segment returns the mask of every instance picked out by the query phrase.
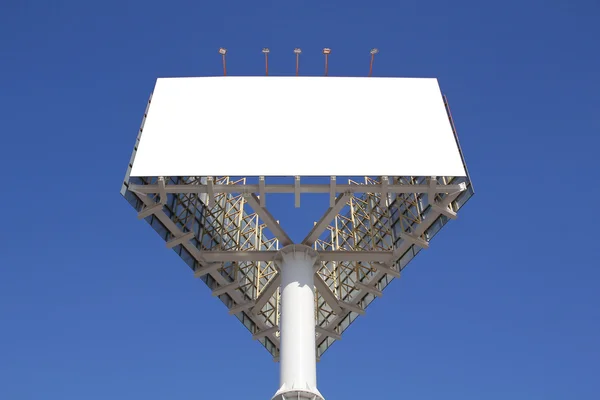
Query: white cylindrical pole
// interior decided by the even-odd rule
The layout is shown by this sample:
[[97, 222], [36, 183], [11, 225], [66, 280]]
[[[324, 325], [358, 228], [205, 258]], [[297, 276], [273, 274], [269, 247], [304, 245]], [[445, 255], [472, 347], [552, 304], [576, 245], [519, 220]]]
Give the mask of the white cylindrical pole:
[[283, 248], [278, 254], [276, 261], [279, 266], [281, 275], [280, 324], [280, 352], [279, 356], [280, 368], [280, 387], [272, 400], [297, 399], [324, 400], [316, 385], [315, 310], [314, 275], [314, 266], [318, 259], [318, 253], [313, 249], [304, 245], [290, 245]]

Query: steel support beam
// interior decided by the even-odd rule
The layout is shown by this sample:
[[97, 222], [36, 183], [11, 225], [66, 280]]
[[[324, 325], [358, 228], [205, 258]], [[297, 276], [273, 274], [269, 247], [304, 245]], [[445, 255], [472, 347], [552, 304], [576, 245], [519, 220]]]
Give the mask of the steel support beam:
[[377, 297], [381, 297], [383, 296], [383, 292], [375, 287], [374, 285], [368, 285], [362, 282], [355, 282], [354, 284], [357, 289], [361, 289], [366, 291], [372, 294]]
[[195, 233], [190, 231], [178, 237], [176, 237], [165, 243], [167, 248], [172, 248], [178, 245], [188, 241], [192, 239], [195, 235]]
[[234, 315], [240, 312], [249, 310], [255, 306], [255, 302], [251, 301], [250, 302], [244, 303], [239, 304], [229, 309], [229, 313], [230, 315]]
[[323, 298], [327, 304], [331, 307], [333, 312], [338, 315], [342, 314], [342, 310], [338, 303], [338, 301], [334, 294], [327, 285], [318, 273], [316, 273], [314, 283], [316, 289]]
[[166, 187], [165, 177], [159, 177], [158, 180], [158, 184], [159, 192], [158, 190], [159, 197], [159, 201], [163, 206], [167, 204], [167, 194], [165, 189]]
[[300, 206], [300, 193], [301, 195], [300, 186], [300, 176], [296, 176], [294, 180], [294, 188], [295, 204], [295, 208], [299, 208]]
[[[244, 262], [273, 261], [277, 251], [273, 250], [265, 250], [263, 251], [206, 251], [201, 253], [204, 258], [209, 262]], [[379, 262], [386, 263], [394, 253], [390, 251], [319, 251], [319, 256], [321, 261], [327, 261], [350, 262], [354, 261], [367, 262]]]
[[457, 219], [457, 215], [454, 211], [450, 209], [448, 205], [444, 206], [443, 206], [438, 203], [432, 203], [431, 205], [432, 209], [442, 214], [451, 219]]
[[314, 225], [312, 229], [302, 242], [305, 245], [312, 246], [314, 243], [325, 230], [337, 214], [341, 213], [340, 212], [347, 203], [351, 195], [347, 193], [345, 193], [338, 196], [333, 207], [330, 207], [316, 225]]
[[328, 336], [336, 340], [341, 340], [341, 338], [342, 338], [340, 334], [336, 332], [334, 332], [318, 325], [315, 328], [316, 332], [320, 334], [322, 336]]
[[330, 192], [330, 197], [329, 195], [330, 201], [330, 207], [334, 207], [335, 205], [337, 189], [336, 184], [336, 178], [335, 176], [331, 176], [330, 181], [330, 188], [329, 186]]
[[228, 293], [240, 287], [239, 282], [233, 282], [228, 284], [221, 286], [216, 289], [212, 291], [212, 295], [216, 297], [217, 297], [223, 294]]
[[425, 240], [422, 238], [415, 235], [404, 232], [400, 232], [399, 235], [402, 239], [410, 243], [425, 249], [429, 248], [429, 243]]
[[[414, 245], [425, 249], [429, 248], [429, 243], [425, 240], [418, 236], [404, 232], [400, 232], [399, 235], [403, 240], [411, 245]], [[400, 246], [395, 248], [390, 259], [385, 263], [388, 265], [393, 265], [396, 261], [408, 250], [404, 246]]]
[[283, 247], [293, 243], [287, 234], [271, 214], [264, 208], [260, 206], [260, 202], [256, 195], [251, 193], [243, 195], [247, 202], [254, 211], [262, 220], [267, 226], [267, 227], [279, 241], [280, 245]]
[[394, 277], [395, 278], [400, 278], [401, 275], [399, 271], [385, 264], [381, 263], [371, 263], [371, 266], [375, 268], [381, 273], [390, 275]]
[[251, 337], [255, 340], [257, 340], [261, 338], [269, 335], [274, 334], [279, 331], [279, 327], [278, 326], [274, 326], [257, 332]]
[[357, 305], [350, 303], [342, 301], [338, 302], [339, 306], [346, 310], [357, 313], [361, 315], [365, 315], [365, 310]]
[[258, 189], [259, 195], [259, 199], [260, 207], [266, 207], [266, 202], [265, 181], [265, 177], [260, 175], [259, 180], [259, 186], [258, 184], [259, 190]]
[[387, 206], [389, 182], [389, 177], [387, 176], [382, 176], [381, 179], [381, 187], [380, 204], [380, 208], [384, 208]]
[[[299, 184], [298, 187], [294, 184], [265, 184], [264, 193], [296, 193], [297, 189], [301, 193], [331, 193], [332, 189], [332, 184]], [[258, 184], [213, 184], [213, 193], [257, 193], [260, 189]], [[335, 190], [339, 193], [381, 193], [385, 189], [382, 184], [376, 185], [367, 185], [335, 184]], [[170, 184], [165, 187], [166, 193], [179, 193], [183, 194], [196, 193], [209, 193], [208, 185], [204, 184]], [[388, 193], [427, 193], [431, 190], [428, 184], [411, 185], [405, 184], [389, 184], [387, 188]], [[147, 194], [158, 193], [159, 189], [157, 184], [147, 185], [129, 184], [129, 190], [136, 193]], [[460, 192], [465, 190], [465, 184], [454, 184], [450, 185], [435, 185], [435, 193], [445, 193], [450, 194]]]
[[437, 177], [436, 176], [432, 176], [428, 178], [429, 184], [429, 188], [427, 193], [428, 197], [428, 202], [431, 204], [435, 202], [437, 181]]
[[138, 214], [138, 219], [144, 219], [149, 216], [161, 211], [162, 211], [163, 207], [163, 205], [159, 203], [160, 204], [156, 204], [149, 206], [144, 207]]
[[200, 278], [202, 276], [215, 272], [222, 267], [222, 263], [216, 262], [212, 263], [210, 263], [203, 267], [198, 268], [194, 271], [194, 275], [196, 278]]
[[254, 307], [252, 309], [252, 313], [255, 315], [259, 314], [262, 309], [271, 298], [279, 287], [281, 282], [281, 277], [279, 272], [277, 272], [276, 276], [271, 279], [267, 284], [265, 288], [261, 291], [257, 299], [256, 299]]
[[212, 177], [207, 177], [207, 185], [206, 183], [207, 191], [207, 207], [212, 207], [214, 203], [215, 192], [214, 187], [214, 182]]

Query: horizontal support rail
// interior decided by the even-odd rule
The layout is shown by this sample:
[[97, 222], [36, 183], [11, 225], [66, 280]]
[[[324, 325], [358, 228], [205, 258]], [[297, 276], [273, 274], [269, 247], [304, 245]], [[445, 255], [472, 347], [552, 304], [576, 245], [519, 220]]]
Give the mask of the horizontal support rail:
[[[331, 186], [327, 184], [264, 184], [231, 184], [229, 185], [217, 184], [212, 185], [212, 189], [209, 185], [201, 184], [176, 184], [166, 185], [164, 189], [155, 184], [151, 185], [147, 185], [129, 184], [129, 190], [136, 193], [145, 194], [149, 194], [158, 193], [163, 190], [167, 193], [179, 193], [183, 194], [198, 193], [296, 193], [331, 193]], [[429, 193], [432, 189], [428, 184], [413, 185], [407, 184], [389, 184], [365, 185], [335, 184], [335, 190], [339, 193]], [[447, 185], [436, 185], [433, 189], [435, 193], [456, 193], [466, 190], [466, 185], [463, 183], [459, 184]]]
[[[202, 256], [209, 262], [244, 262], [273, 261], [278, 251], [271, 250], [265, 251], [206, 251], [202, 252]], [[318, 251], [320, 261], [329, 261], [348, 262], [352, 261], [361, 262], [377, 262], [386, 263], [394, 253], [390, 251]]]

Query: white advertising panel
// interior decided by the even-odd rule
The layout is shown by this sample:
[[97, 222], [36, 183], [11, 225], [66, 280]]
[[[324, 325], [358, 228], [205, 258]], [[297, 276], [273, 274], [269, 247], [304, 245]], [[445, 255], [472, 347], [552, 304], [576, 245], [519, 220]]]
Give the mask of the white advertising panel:
[[189, 78], [161, 78], [157, 80], [130, 176], [363, 176], [467, 176], [445, 109], [437, 80], [428, 78], [267, 77], [193, 77]]

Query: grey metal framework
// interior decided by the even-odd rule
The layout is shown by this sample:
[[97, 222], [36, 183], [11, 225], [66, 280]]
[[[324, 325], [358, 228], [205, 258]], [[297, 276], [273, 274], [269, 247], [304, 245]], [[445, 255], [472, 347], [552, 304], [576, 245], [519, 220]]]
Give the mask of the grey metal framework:
[[[266, 177], [130, 177], [130, 172], [143, 128], [143, 121], [121, 192], [138, 213], [138, 218], [146, 220], [166, 242], [166, 247], [174, 250], [225, 305], [264, 346], [277, 361], [279, 345], [279, 272], [273, 260], [278, 250], [293, 242], [266, 208], [266, 193], [294, 193], [296, 206], [300, 205], [300, 193], [328, 193], [331, 205], [302, 242], [318, 251], [320, 258], [315, 273], [316, 331], [317, 357], [321, 356], [342, 334], [394, 278], [399, 278], [401, 272], [420, 250], [429, 246], [429, 242], [450, 219], [455, 219], [458, 211], [474, 193], [469, 177], [426, 177], [406, 176], [349, 178], [345, 184], [332, 176], [327, 184], [303, 184], [300, 177], [294, 177], [289, 184], [269, 184]], [[446, 108], [459, 149], [458, 138], [445, 96]]]

